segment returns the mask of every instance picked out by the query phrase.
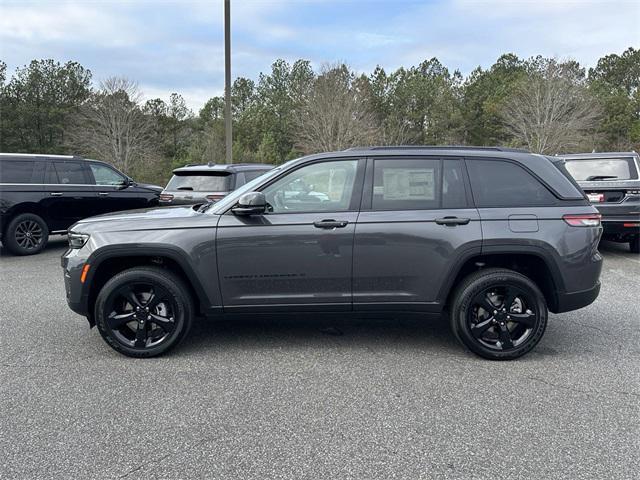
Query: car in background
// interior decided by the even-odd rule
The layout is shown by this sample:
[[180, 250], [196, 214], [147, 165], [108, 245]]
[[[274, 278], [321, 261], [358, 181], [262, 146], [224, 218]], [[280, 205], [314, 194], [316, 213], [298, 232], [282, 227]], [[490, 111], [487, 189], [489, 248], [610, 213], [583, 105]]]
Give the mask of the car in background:
[[274, 165], [242, 163], [240, 164], [217, 164], [189, 165], [173, 170], [173, 176], [170, 180], [160, 196], [160, 205], [176, 205], [199, 204], [209, 202], [216, 202], [234, 190], [272, 169]]
[[78, 156], [0, 153], [0, 235], [3, 245], [12, 253], [18, 255], [36, 254], [46, 246], [50, 234], [65, 233], [68, 227], [83, 218], [111, 212], [156, 206], [162, 188], [154, 185], [140, 184], [108, 164], [100, 161], [87, 159]]
[[611, 152], [609, 153], [591, 153], [559, 155], [564, 161], [565, 167], [582, 188], [591, 202], [598, 210], [602, 214], [603, 238], [611, 241], [629, 243], [632, 253], [640, 253], [640, 156], [635, 152]]

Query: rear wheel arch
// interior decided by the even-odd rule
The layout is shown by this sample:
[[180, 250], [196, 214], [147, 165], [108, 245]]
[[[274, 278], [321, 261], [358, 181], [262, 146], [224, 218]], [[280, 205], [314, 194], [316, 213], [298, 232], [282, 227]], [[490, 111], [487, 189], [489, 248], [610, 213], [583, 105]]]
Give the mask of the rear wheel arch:
[[37, 203], [33, 202], [24, 202], [16, 205], [9, 209], [4, 216], [2, 230], [3, 236], [11, 220], [20, 214], [29, 213], [36, 215], [43, 219], [50, 231], [50, 224], [46, 209]]
[[482, 269], [493, 268], [502, 268], [517, 272], [525, 276], [535, 283], [542, 292], [548, 305], [550, 311], [555, 312], [558, 308], [558, 291], [564, 289], [564, 284], [557, 269], [550, 259], [546, 258], [543, 254], [535, 251], [525, 251], [516, 249], [497, 253], [488, 253], [463, 256], [454, 267], [447, 283], [442, 289], [440, 293], [445, 305], [450, 305], [457, 287], [471, 274]]

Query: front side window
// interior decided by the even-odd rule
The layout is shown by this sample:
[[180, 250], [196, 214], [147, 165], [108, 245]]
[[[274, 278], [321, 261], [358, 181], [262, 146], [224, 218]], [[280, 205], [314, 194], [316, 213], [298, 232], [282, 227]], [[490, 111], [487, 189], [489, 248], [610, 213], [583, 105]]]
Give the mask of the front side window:
[[82, 164], [78, 162], [53, 162], [53, 172], [56, 172], [53, 176], [53, 183], [82, 185], [87, 183], [84, 173]]
[[353, 192], [358, 164], [358, 160], [344, 160], [311, 164], [296, 170], [285, 176], [264, 189], [264, 194], [270, 206], [269, 211], [275, 213], [322, 212], [345, 211], [349, 209]]
[[556, 200], [553, 194], [538, 180], [523, 168], [511, 162], [496, 160], [486, 160], [470, 159], [467, 164], [475, 202], [478, 207], [524, 207], [534, 205], [553, 205]]
[[114, 186], [123, 185], [125, 182], [125, 178], [121, 175], [112, 169], [103, 165], [90, 163], [90, 167], [97, 185], [107, 185]]

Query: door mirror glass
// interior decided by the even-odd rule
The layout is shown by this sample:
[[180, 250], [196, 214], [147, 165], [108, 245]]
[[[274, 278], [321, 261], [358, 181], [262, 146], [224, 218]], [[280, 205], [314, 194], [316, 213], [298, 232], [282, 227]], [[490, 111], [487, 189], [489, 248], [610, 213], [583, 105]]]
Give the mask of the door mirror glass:
[[249, 192], [240, 197], [236, 206], [232, 208], [232, 212], [236, 215], [252, 215], [261, 214], [265, 212], [267, 204], [265, 196], [262, 192]]

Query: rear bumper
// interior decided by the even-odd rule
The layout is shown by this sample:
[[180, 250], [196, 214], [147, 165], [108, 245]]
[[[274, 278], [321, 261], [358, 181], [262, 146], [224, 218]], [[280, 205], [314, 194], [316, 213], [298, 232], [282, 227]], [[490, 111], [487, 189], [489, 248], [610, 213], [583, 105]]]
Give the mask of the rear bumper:
[[613, 236], [621, 238], [629, 237], [637, 235], [640, 235], [640, 214], [632, 216], [631, 215], [625, 216], [610, 216], [602, 218], [603, 234], [605, 236]]
[[553, 313], [561, 313], [579, 309], [589, 305], [595, 301], [599, 294], [601, 286], [600, 281], [597, 281], [596, 285], [589, 289], [577, 292], [559, 293], [558, 296], [558, 300], [557, 311]]

